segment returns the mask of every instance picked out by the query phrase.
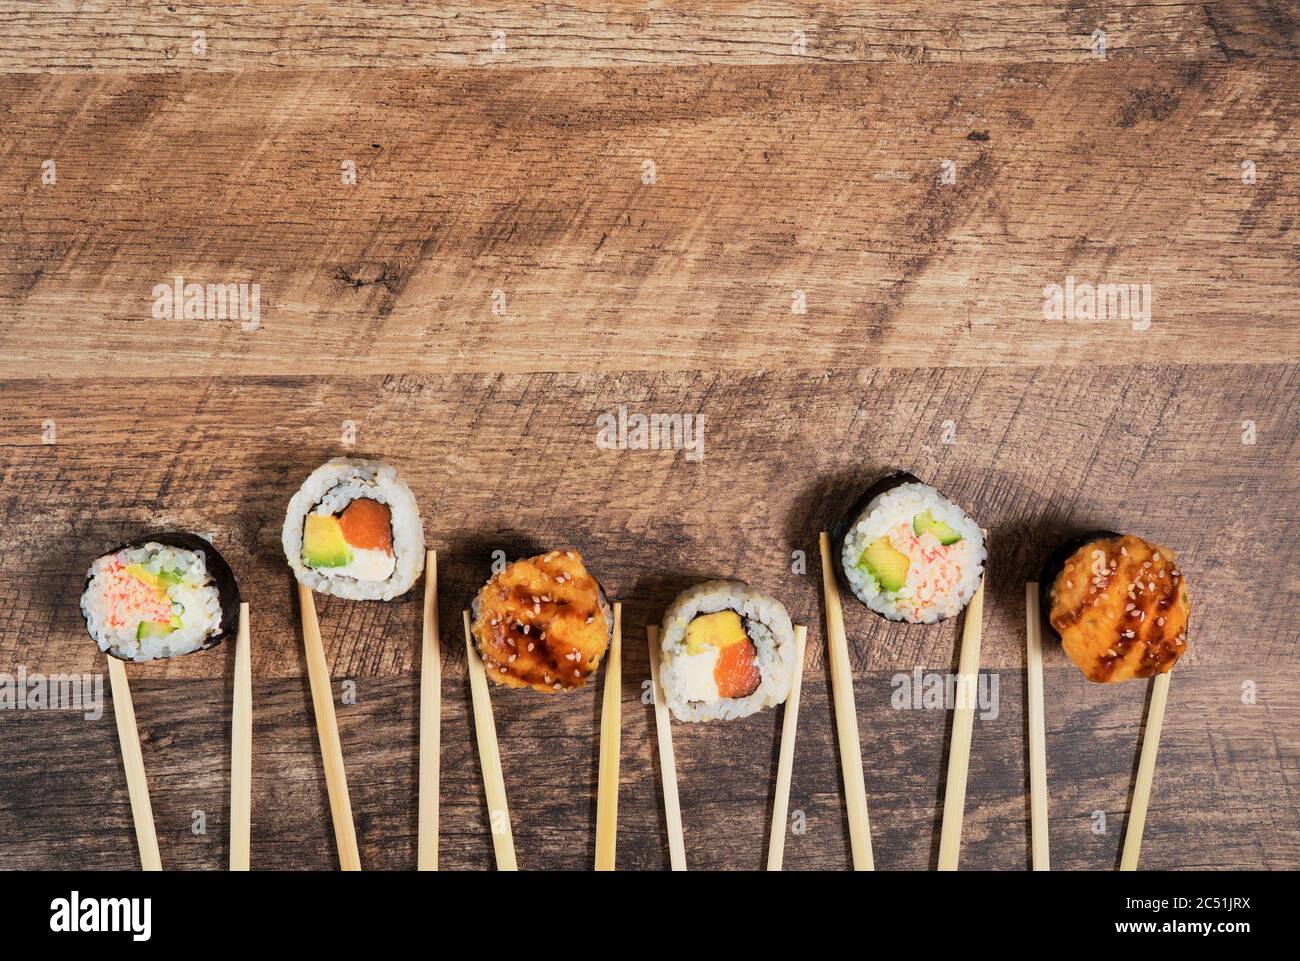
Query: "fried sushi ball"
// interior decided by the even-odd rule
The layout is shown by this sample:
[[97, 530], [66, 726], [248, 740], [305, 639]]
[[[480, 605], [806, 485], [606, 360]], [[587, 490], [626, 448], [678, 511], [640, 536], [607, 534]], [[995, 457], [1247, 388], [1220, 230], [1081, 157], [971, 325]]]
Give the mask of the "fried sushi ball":
[[1092, 682], [1114, 682], [1168, 672], [1186, 649], [1190, 603], [1185, 581], [1172, 552], [1131, 535], [1095, 538], [1076, 549], [1066, 560], [1050, 587], [1049, 622], [1061, 637], [1065, 652]]
[[553, 693], [580, 688], [598, 668], [611, 640], [612, 613], [598, 583], [587, 571], [578, 552], [566, 549], [516, 561], [495, 575], [482, 587], [473, 604], [472, 634], [488, 676], [499, 684]]

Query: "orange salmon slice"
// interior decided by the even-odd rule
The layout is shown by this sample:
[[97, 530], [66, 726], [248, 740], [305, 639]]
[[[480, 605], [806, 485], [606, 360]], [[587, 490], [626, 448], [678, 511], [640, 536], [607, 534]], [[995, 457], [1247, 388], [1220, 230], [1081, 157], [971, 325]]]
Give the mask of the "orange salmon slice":
[[753, 693], [758, 687], [761, 680], [761, 674], [756, 663], [757, 652], [753, 643], [747, 640], [742, 642], [730, 644], [720, 650], [717, 662], [714, 667], [714, 678], [720, 697], [733, 698], [745, 697]]
[[368, 498], [361, 498], [351, 502], [338, 518], [343, 535], [349, 546], [359, 549], [380, 549], [392, 555], [393, 548], [391, 512], [388, 506]]

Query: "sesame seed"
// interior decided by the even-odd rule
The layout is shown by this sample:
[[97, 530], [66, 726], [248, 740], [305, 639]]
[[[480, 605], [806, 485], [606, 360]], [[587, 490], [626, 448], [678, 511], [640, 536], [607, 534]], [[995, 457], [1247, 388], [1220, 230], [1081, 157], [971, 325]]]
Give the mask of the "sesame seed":
[[1164, 626], [1165, 620], [1163, 617], [1158, 617], [1156, 623], [1160, 626]]
[[534, 643], [530, 642], [527, 647], [527, 651], [531, 652], [532, 651], [533, 651], [535, 647]]

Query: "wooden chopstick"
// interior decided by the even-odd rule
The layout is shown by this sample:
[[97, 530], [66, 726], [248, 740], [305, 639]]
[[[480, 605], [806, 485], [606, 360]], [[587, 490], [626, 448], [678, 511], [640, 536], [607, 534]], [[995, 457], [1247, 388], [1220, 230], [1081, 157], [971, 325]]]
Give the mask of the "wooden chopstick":
[[341, 870], [358, 872], [361, 868], [333, 701], [333, 694], [311, 589], [299, 582], [298, 589], [305, 650], [314, 710]]
[[978, 689], [985, 577], [983, 577], [966, 610], [956, 687], [957, 701], [954, 711], [937, 869], [947, 871], [958, 870], [971, 742]]
[[615, 869], [621, 739], [621, 603], [614, 603], [613, 608], [614, 623], [609, 653], [606, 659], [601, 720], [597, 804], [595, 866], [596, 871], [611, 871]]
[[874, 864], [852, 676], [839, 593], [832, 563], [830, 537], [825, 531], [820, 533], [820, 542], [829, 660], [842, 773], [844, 784], [854, 870], [874, 870]]
[[1041, 621], [1038, 582], [1029, 582], [1026, 586], [1027, 696], [1031, 818], [1031, 853], [1033, 871], [1050, 871], [1049, 847], [1048, 797], [1047, 792]]
[[135, 715], [124, 664], [119, 658], [108, 655], [108, 663], [113, 704], [142, 869], [146, 871], [162, 871], [161, 863]]
[[787, 818], [798, 718], [798, 713], [806, 643], [806, 626], [794, 626], [795, 654], [796, 661], [790, 692], [785, 704], [770, 836], [767, 869], [771, 871], [782, 871], [785, 838], [788, 831]]
[[1120, 871], [1133, 871], [1137, 869], [1149, 800], [1154, 778], [1158, 748], [1168, 697], [1170, 673], [1157, 674], [1152, 685], [1152, 694], [1147, 716], [1134, 792], [1121, 857]]
[[246, 871], [250, 870], [251, 824], [252, 701], [249, 603], [241, 603], [238, 628], [235, 642], [233, 682], [230, 826], [230, 871]]
[[422, 871], [438, 871], [441, 692], [440, 687], [441, 656], [438, 617], [437, 564], [436, 551], [428, 550], [426, 556], [421, 667], [418, 820], [418, 845], [417, 868]]
[[485, 670], [473, 643], [469, 611], [463, 611], [463, 618], [468, 668], [474, 713], [476, 737], [484, 783], [488, 814], [498, 871], [516, 871], [517, 865], [494, 720]]
[[659, 627], [655, 625], [647, 625], [650, 668], [655, 712], [656, 731], [660, 761], [671, 870], [676, 871], [687, 871], [684, 842], [669, 711], [660, 681]]

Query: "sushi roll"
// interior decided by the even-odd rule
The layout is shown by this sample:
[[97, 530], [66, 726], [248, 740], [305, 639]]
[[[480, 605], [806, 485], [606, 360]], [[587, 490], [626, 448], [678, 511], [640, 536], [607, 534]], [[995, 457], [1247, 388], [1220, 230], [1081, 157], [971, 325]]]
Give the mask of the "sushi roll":
[[552, 693], [580, 689], [596, 671], [610, 644], [613, 626], [612, 610], [599, 583], [585, 568], [580, 553], [572, 550], [556, 550], [512, 563], [490, 578], [473, 600], [471, 633], [488, 677], [500, 685]]
[[419, 511], [412, 493], [393, 467], [383, 462], [339, 457], [331, 460], [313, 472], [290, 501], [282, 535], [283, 550], [297, 580], [315, 591], [348, 599], [388, 600], [407, 592], [424, 570], [424, 537]]
[[964, 609], [981, 583], [986, 553], [983, 532], [977, 523], [935, 488], [922, 483], [913, 476], [902, 472], [887, 476], [869, 488], [846, 519], [839, 555], [842, 578], [855, 596], [871, 610], [889, 620], [929, 624], [955, 615]]
[[783, 604], [740, 581], [709, 581], [682, 592], [665, 612], [662, 628], [660, 681], [669, 707], [678, 720], [686, 722], [739, 719], [784, 702], [789, 694], [795, 667], [795, 642], [790, 618]]
[[1108, 683], [1168, 672], [1186, 650], [1190, 603], [1186, 582], [1172, 551], [1131, 535], [1100, 531], [1070, 540], [1052, 555], [1042, 577], [1043, 607], [1067, 654], [1090, 681]]
[[94, 560], [89, 570], [80, 605], [89, 633], [101, 650], [124, 661], [144, 661], [178, 656], [213, 647], [237, 631], [240, 603], [239, 589], [230, 567], [210, 543], [191, 533], [160, 533], [145, 541], [125, 545]]

